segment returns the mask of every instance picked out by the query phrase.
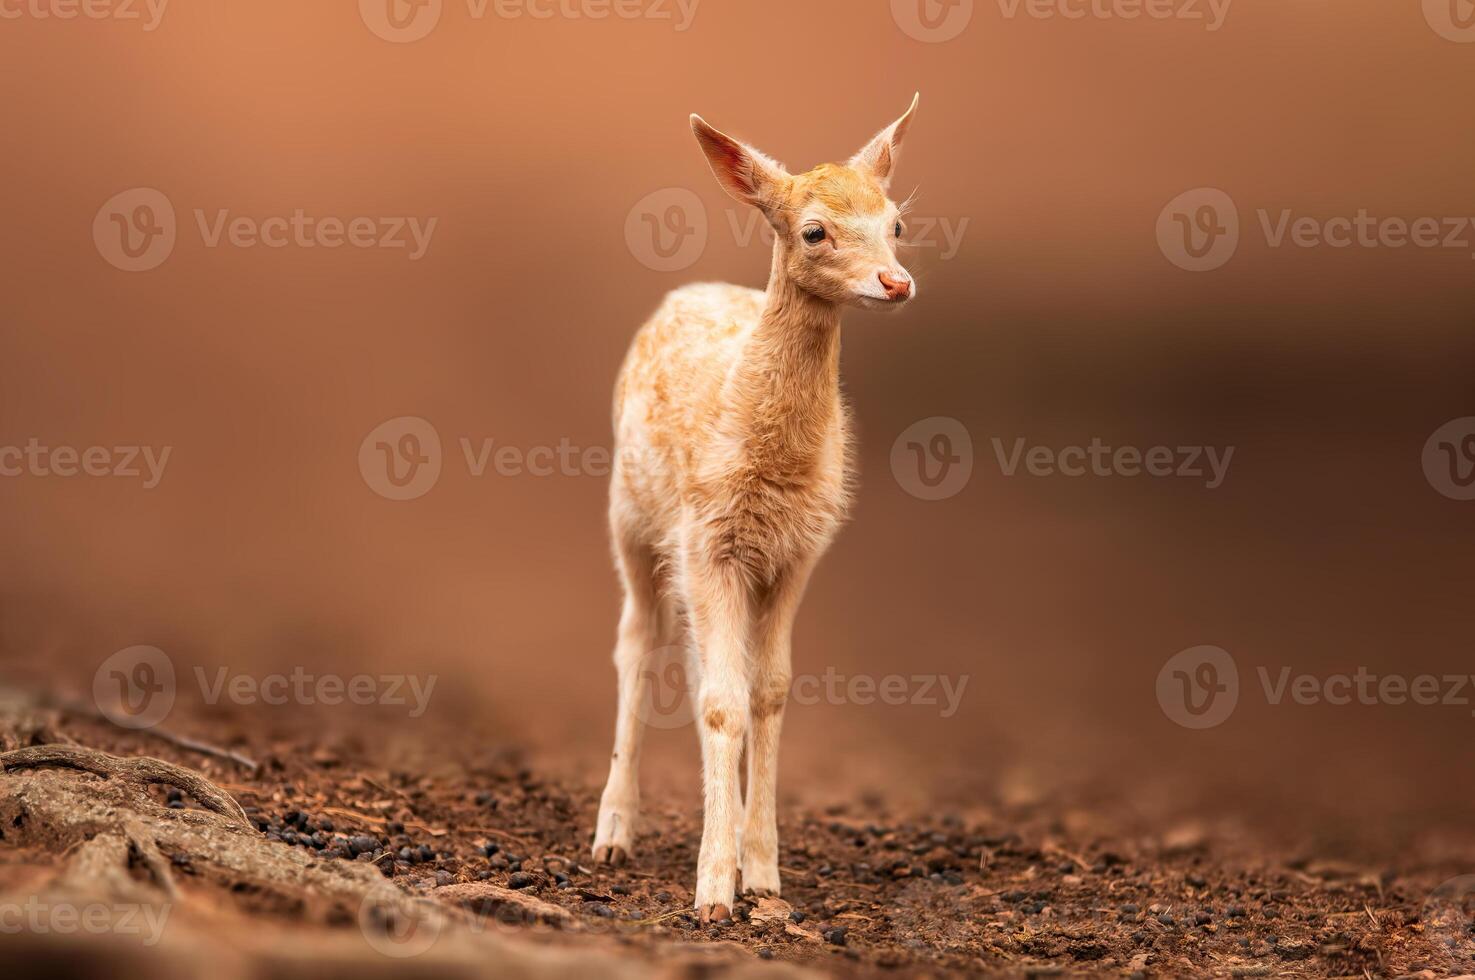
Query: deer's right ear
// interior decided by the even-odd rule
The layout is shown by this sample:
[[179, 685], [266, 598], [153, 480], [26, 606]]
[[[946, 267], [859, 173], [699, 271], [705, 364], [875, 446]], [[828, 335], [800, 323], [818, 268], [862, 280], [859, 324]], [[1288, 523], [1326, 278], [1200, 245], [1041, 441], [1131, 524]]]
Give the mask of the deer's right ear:
[[775, 204], [783, 183], [789, 175], [783, 166], [754, 149], [724, 134], [707, 124], [700, 116], [692, 114], [691, 124], [699, 144], [720, 184], [730, 195], [741, 203], [752, 205], [767, 211]]

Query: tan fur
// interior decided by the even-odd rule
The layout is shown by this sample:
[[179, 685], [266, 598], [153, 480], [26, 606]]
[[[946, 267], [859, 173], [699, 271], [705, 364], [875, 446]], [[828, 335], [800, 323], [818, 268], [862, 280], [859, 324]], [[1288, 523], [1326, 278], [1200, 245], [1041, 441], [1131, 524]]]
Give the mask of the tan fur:
[[[809, 576], [846, 516], [850, 495], [850, 423], [839, 385], [840, 313], [844, 305], [895, 308], [915, 293], [915, 284], [895, 260], [897, 209], [886, 193], [900, 142], [917, 104], [847, 164], [826, 164], [799, 176], [693, 117], [694, 131], [720, 183], [738, 200], [760, 208], [776, 232], [773, 262], [766, 293], [720, 283], [689, 286], [673, 292], [635, 337], [617, 383], [614, 409], [617, 447], [609, 519], [625, 596], [615, 659], [620, 679], [615, 749], [593, 844], [596, 860], [619, 862], [633, 849], [642, 722], [638, 713], [650, 653], [677, 640], [683, 622], [689, 635], [704, 772], [704, 826], [695, 901], [704, 918], [723, 916], [733, 903], [739, 862], [747, 891], [778, 894], [775, 782], [779, 733], [791, 676], [789, 634]], [[738, 767], [747, 741], [748, 793], [740, 853]], [[804, 232], [823, 227], [823, 242], [805, 241]]]

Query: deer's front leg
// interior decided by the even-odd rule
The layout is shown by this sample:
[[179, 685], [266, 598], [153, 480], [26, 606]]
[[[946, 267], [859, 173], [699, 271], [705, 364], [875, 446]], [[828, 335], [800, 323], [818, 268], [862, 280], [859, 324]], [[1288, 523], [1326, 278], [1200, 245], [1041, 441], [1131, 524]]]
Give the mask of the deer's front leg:
[[780, 895], [776, 798], [778, 751], [784, 711], [790, 693], [792, 627], [813, 563], [807, 562], [782, 576], [758, 610], [754, 633], [754, 668], [751, 686], [751, 712], [746, 809], [742, 843], [741, 867], [744, 892], [760, 895]]
[[739, 781], [739, 768], [750, 716], [747, 650], [751, 628], [751, 605], [747, 585], [738, 569], [721, 562], [694, 560], [687, 566], [687, 597], [694, 637], [699, 645], [702, 669], [697, 698], [697, 723], [702, 753], [704, 780], [704, 824], [699, 856], [695, 906], [702, 921], [730, 920], [735, 894], [737, 870], [737, 837], [742, 806]]

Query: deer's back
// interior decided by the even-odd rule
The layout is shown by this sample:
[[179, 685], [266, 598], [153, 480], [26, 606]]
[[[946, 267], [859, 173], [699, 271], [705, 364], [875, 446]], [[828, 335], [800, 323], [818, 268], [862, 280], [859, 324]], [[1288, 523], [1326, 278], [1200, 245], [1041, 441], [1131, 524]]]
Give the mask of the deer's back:
[[688, 285], [672, 292], [633, 339], [616, 385], [614, 410], [617, 504], [630, 507], [642, 521], [673, 526], [690, 469], [714, 434], [714, 425], [721, 408], [722, 386], [749, 333], [757, 326], [766, 300], [763, 291], [721, 283]]

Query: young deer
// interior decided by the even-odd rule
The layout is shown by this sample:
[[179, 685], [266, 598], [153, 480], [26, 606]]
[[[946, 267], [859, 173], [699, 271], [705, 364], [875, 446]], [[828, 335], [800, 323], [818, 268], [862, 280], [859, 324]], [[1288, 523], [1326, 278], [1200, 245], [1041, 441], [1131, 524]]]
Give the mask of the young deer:
[[[811, 572], [846, 516], [850, 481], [849, 422], [839, 383], [841, 308], [896, 309], [916, 294], [914, 281], [895, 256], [905, 226], [887, 193], [902, 141], [918, 103], [912, 107], [845, 165], [827, 164], [795, 177], [771, 159], [691, 116], [694, 133], [719, 182], [732, 197], [761, 211], [776, 235], [767, 293], [725, 284], [692, 285], [673, 292], [635, 338], [617, 382], [615, 401], [616, 456], [609, 513], [616, 559], [625, 594], [614, 657], [618, 672], [618, 717], [610, 772], [600, 807], [592, 854], [598, 863], [622, 864], [632, 851], [639, 793], [637, 772], [643, 725], [640, 714], [651, 654], [678, 641], [684, 623], [690, 637], [689, 665], [704, 770], [704, 822], [694, 903], [703, 922], [729, 919], [740, 866], [745, 891], [776, 896], [780, 890], [776, 814], [776, 773], [779, 733], [791, 678], [791, 627]], [[740, 829], [739, 769], [746, 742], [748, 798]]]

